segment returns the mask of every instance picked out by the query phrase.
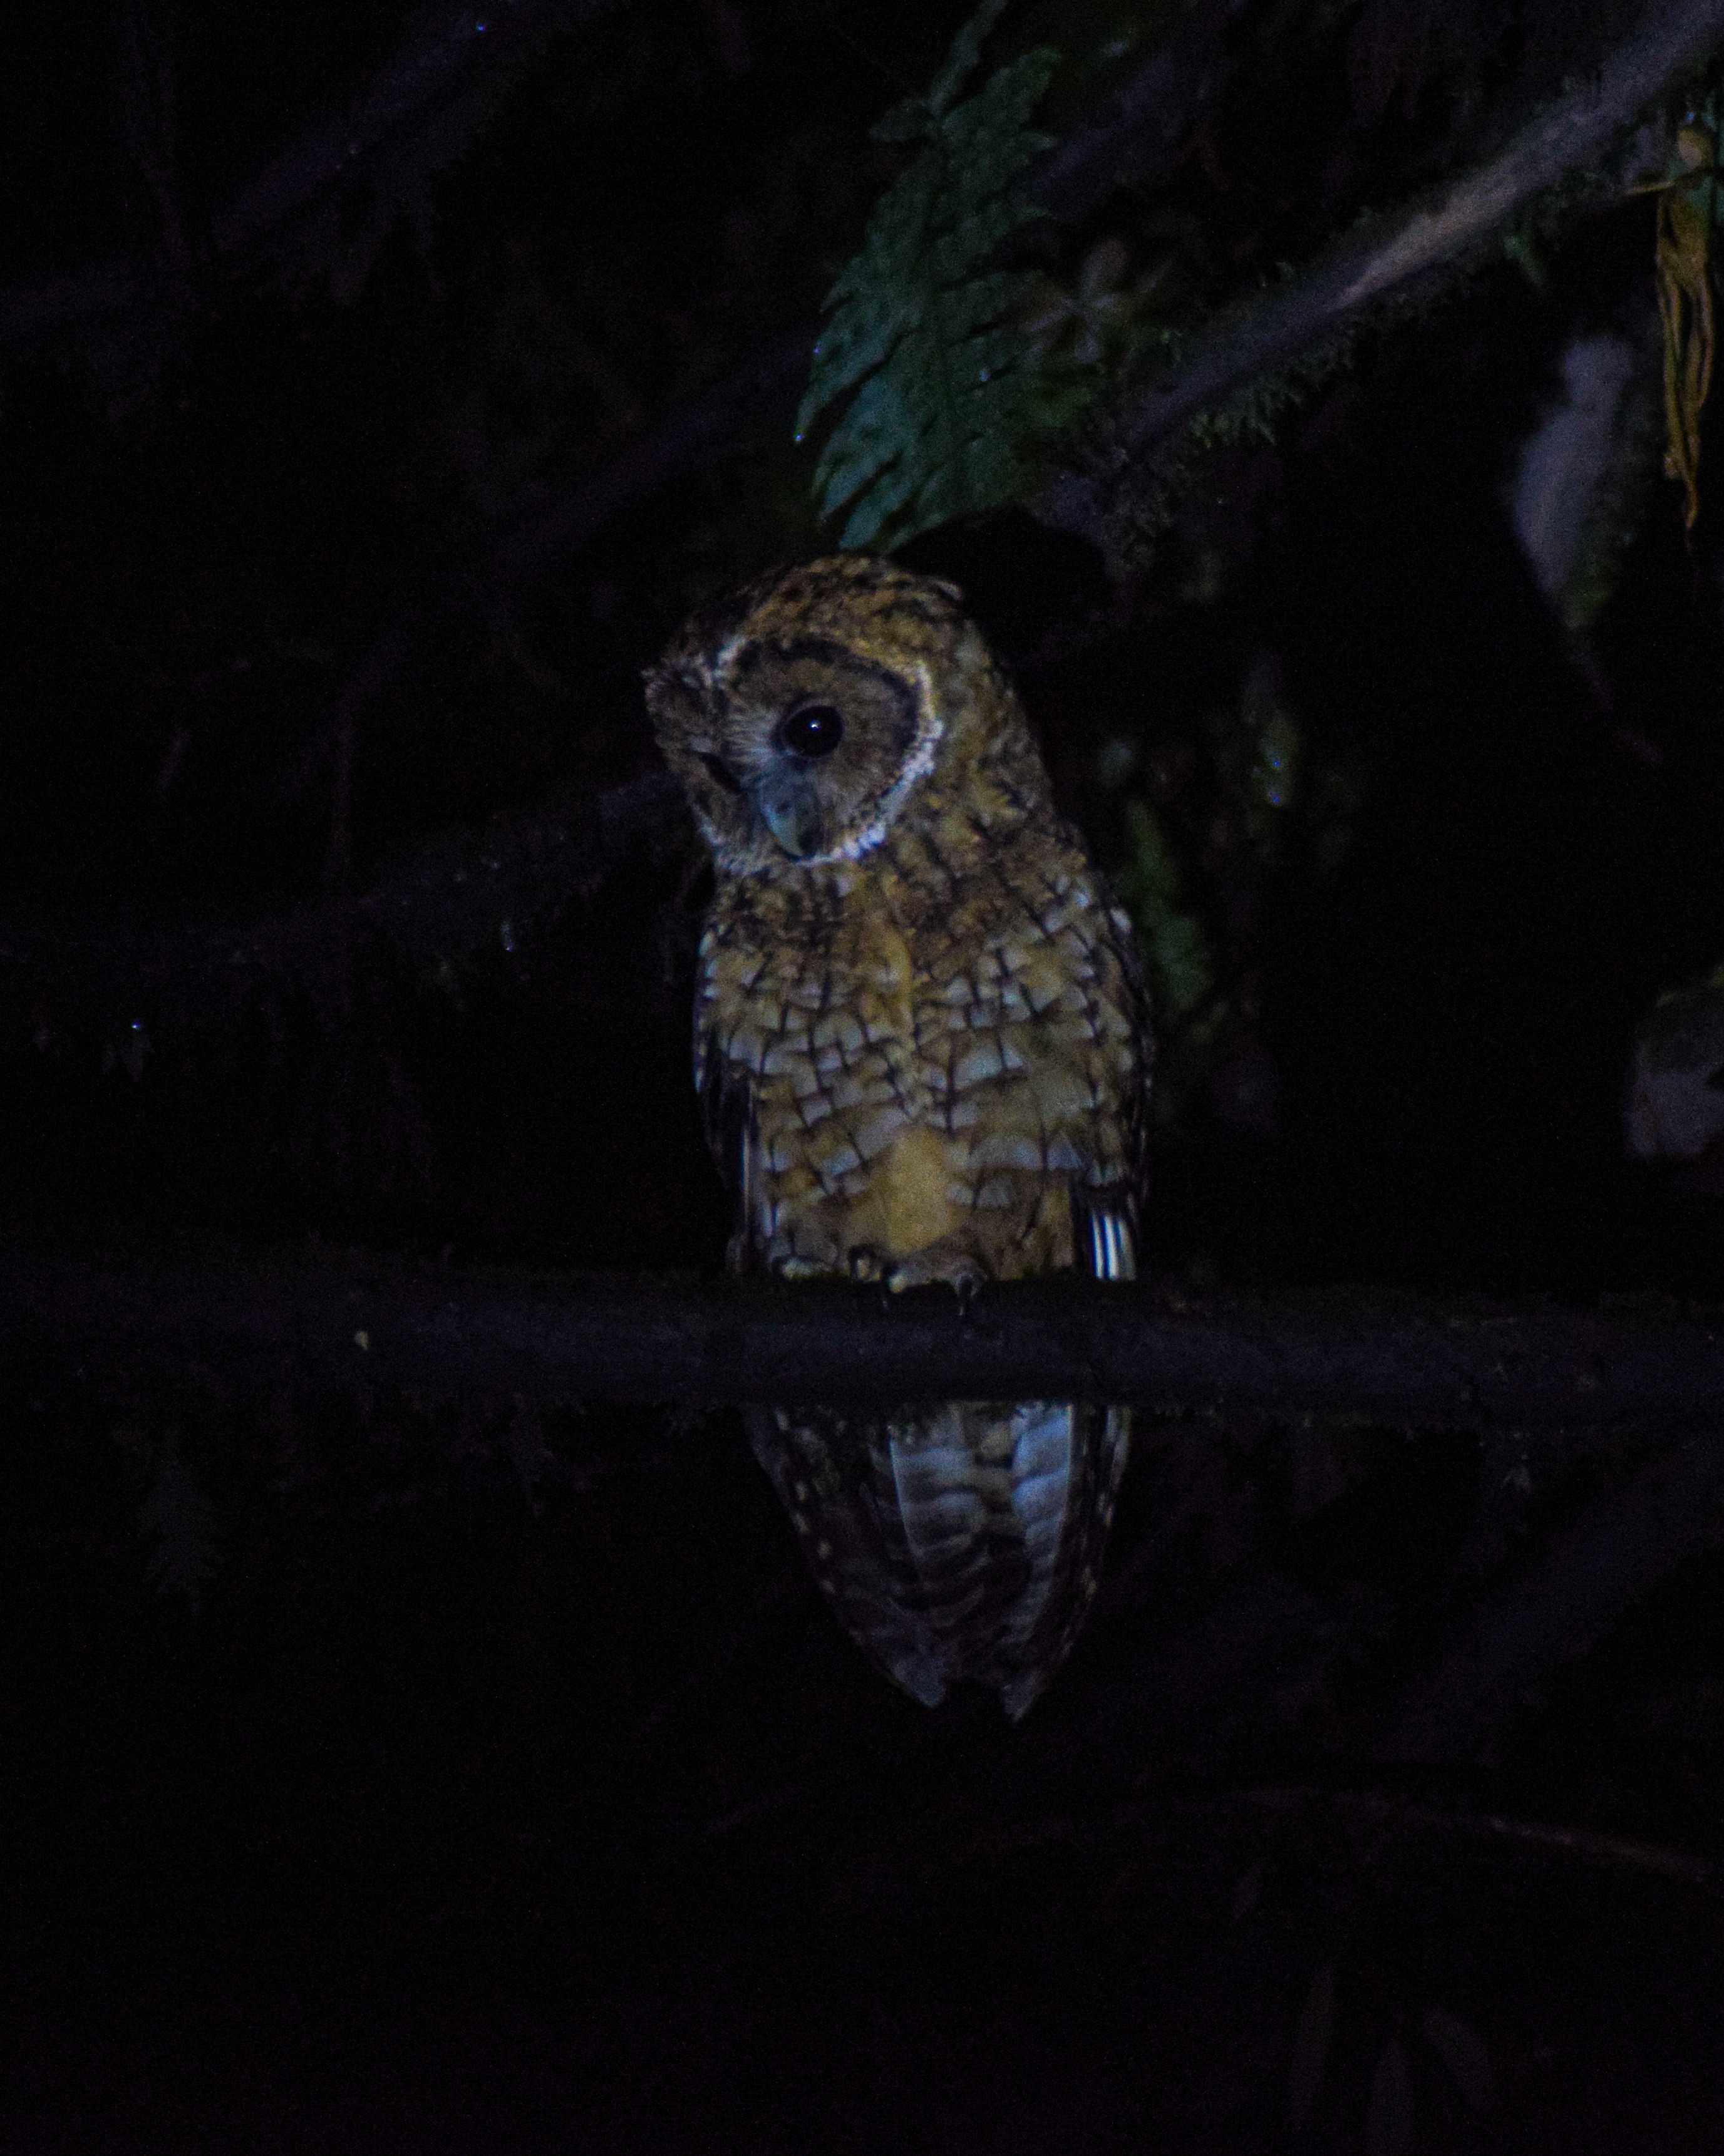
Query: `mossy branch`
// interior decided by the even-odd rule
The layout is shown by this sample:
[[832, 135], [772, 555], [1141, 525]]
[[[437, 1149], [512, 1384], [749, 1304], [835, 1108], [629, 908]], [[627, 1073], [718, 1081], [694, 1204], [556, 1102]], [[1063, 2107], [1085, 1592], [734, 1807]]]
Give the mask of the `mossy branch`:
[[1193, 337], [1171, 368], [1129, 380], [1093, 411], [1071, 452], [1033, 506], [1044, 522], [1090, 539], [1117, 565], [1129, 561], [1161, 518], [1181, 464], [1192, 454], [1193, 431], [1237, 430], [1297, 393], [1299, 381], [1335, 364], [1363, 328], [1427, 302], [1469, 270], [1546, 195], [1602, 163], [1626, 129], [1705, 65], [1724, 40], [1724, 0], [1680, 0], [1652, 8], [1597, 71], [1525, 125], [1502, 151], [1470, 171], [1345, 235], [1288, 281], [1236, 302]]

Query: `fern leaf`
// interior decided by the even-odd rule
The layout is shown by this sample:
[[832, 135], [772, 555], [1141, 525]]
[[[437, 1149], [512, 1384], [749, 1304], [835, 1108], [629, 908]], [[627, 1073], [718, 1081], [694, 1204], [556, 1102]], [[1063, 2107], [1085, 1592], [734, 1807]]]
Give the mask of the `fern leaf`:
[[949, 519], [999, 506], [1021, 490], [1034, 445], [1071, 417], [1087, 391], [1039, 372], [1018, 316], [1034, 281], [1027, 274], [990, 268], [1003, 241], [1035, 213], [1010, 192], [1023, 167], [1050, 141], [1028, 124], [1060, 59], [1042, 47], [998, 69], [973, 96], [957, 101], [1005, 0], [988, 0], [959, 31], [930, 90], [892, 108], [872, 131], [877, 140], [919, 144], [911, 162], [878, 202], [859, 249], [834, 285], [796, 434], [846, 398], [817, 464], [813, 490], [824, 517], [848, 510], [841, 545], [897, 544]]
[[[943, 117], [980, 60], [982, 46], [1002, 16], [1008, 0], [982, 0], [974, 14], [956, 32], [945, 61], [926, 93], [926, 106], [935, 117]], [[901, 113], [915, 100], [907, 100], [897, 110]]]

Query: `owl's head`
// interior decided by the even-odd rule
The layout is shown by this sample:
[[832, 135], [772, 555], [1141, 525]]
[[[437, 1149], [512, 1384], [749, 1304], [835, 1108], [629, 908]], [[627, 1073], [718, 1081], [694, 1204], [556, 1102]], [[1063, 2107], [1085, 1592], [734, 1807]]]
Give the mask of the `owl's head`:
[[840, 556], [774, 572], [692, 616], [646, 676], [648, 705], [664, 757], [685, 789], [721, 870], [732, 873], [860, 858], [880, 844], [911, 806], [936, 791], [976, 793], [977, 771], [990, 757], [1029, 769], [1010, 792], [1039, 780], [1039, 766], [1012, 692], [952, 585], [865, 556]]

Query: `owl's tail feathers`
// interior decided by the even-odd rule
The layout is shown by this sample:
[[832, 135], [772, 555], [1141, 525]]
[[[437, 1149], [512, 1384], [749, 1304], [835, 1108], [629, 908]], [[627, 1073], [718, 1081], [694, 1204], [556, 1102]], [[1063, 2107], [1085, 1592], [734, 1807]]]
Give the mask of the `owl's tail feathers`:
[[880, 1672], [925, 1705], [937, 1705], [953, 1681], [975, 1679], [995, 1689], [1012, 1720], [1025, 1713], [1065, 1657], [1093, 1596], [1129, 1440], [1129, 1411], [1029, 1402], [1015, 1405], [956, 1404], [891, 1422], [863, 1422], [830, 1410], [761, 1408], [747, 1413], [752, 1445], [788, 1512], [816, 1578], [845, 1627]]
[[1027, 1425], [1015, 1452], [1020, 1471], [1013, 1485], [1012, 1502], [1023, 1526], [1032, 1584], [1014, 1615], [998, 1676], [992, 1676], [1008, 1719], [1018, 1721], [1040, 1696], [1067, 1657], [1095, 1594], [1129, 1447], [1130, 1409], [1092, 1406], [1022, 1407], [1014, 1412]]

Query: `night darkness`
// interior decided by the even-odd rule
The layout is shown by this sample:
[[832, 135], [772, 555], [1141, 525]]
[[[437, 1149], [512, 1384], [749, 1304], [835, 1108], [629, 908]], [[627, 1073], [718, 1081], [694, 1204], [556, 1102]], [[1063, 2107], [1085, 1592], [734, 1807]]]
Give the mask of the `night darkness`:
[[[978, 1695], [928, 1714], [874, 1677], [824, 1609], [736, 1417], [422, 1392], [239, 1400], [215, 1371], [171, 1359], [130, 1385], [8, 1395], [0, 1721], [0, 2148], [46, 2152], [1085, 2150], [1680, 2151], [1724, 2146], [1724, 1573], [1715, 1523], [1606, 1612], [1579, 1598], [1573, 1645], [1442, 1757], [1410, 1758], [1383, 1737], [1421, 1670], [1515, 1596], [1573, 1587], [1581, 1537], [1660, 1470], [1656, 1431], [1562, 1436], [1144, 1419], [1096, 1610], [1066, 1672], [1019, 1728]], [[655, 768], [639, 676], [691, 605], [776, 560], [826, 549], [786, 394], [738, 397], [708, 449], [646, 469], [654, 430], [812, 321], [895, 167], [869, 126], [934, 72], [963, 13], [865, 0], [650, 0], [498, 9], [485, 64], [446, 64], [454, 14], [216, 0], [88, 0], [13, 26], [1, 91], [8, 240], [1, 270], [0, 1239], [127, 1257], [269, 1249], [422, 1271], [717, 1272], [729, 1225], [688, 1077], [688, 1015], [704, 874], [692, 827], [659, 808], [584, 856], [582, 817]], [[1170, 1296], [1485, 1297], [1693, 1313], [1724, 1301], [1724, 1142], [1686, 1161], [1630, 1158], [1622, 1110], [1636, 1034], [1660, 993], [1724, 959], [1724, 609], [1709, 476], [1692, 535], [1663, 475], [1650, 199], [1565, 201], [1356, 342], [1274, 416], [1180, 465], [1162, 524], [1127, 563], [1013, 506], [924, 531], [902, 558], [957, 582], [1015, 673], [1065, 808], [1140, 915], [1145, 819], [1164, 835], [1208, 967], [1204, 997], [1164, 1032], [1146, 1269]], [[1122, 233], [1182, 323], [1204, 321], [1373, 212], [1496, 152], [1516, 114], [1609, 52], [1633, 7], [1249, 3], [1164, 168], [1024, 244], [1067, 286], [1098, 241]], [[1516, 534], [1516, 478], [1583, 338], [1624, 353], [1590, 598], [1547, 596]], [[1179, 8], [1029, 0], [1005, 15], [998, 50], [1149, 51]], [[1075, 128], [1111, 78], [1096, 61], [1057, 80], [1046, 124]], [[1255, 773], [1271, 725], [1296, 744], [1297, 787], [1270, 813]]]

